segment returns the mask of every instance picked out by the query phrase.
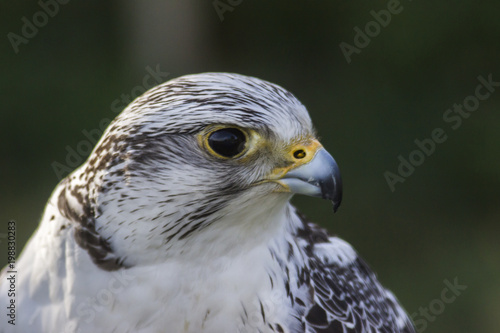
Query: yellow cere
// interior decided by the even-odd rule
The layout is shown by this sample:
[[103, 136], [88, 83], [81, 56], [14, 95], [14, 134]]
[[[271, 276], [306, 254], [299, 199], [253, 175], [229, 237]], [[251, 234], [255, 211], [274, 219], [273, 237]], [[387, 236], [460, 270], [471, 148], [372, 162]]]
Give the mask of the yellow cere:
[[276, 180], [281, 178], [287, 173], [291, 170], [299, 167], [310, 162], [314, 157], [319, 149], [323, 147], [318, 140], [314, 139], [307, 139], [306, 141], [302, 141], [298, 143], [292, 145], [287, 148], [285, 152], [286, 159], [292, 163], [285, 167], [279, 167], [273, 170], [270, 175], [269, 180]]

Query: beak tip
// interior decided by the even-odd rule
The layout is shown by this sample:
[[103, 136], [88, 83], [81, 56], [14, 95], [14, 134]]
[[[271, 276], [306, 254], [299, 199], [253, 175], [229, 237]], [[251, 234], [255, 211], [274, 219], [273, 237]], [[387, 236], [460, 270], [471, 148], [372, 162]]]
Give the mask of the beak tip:
[[340, 205], [340, 201], [333, 201], [332, 199], [333, 208], [333, 212], [336, 213]]
[[340, 176], [340, 175], [338, 172], [338, 177], [336, 183], [336, 194], [334, 199], [332, 200], [334, 213], [336, 213], [341, 204], [342, 200], [342, 193], [343, 195], [342, 188], [342, 182]]
[[333, 195], [330, 195], [326, 197], [324, 197], [324, 199], [328, 199], [332, 202], [333, 208], [334, 213], [336, 213], [341, 204], [342, 200], [342, 193], [341, 184], [340, 186], [335, 188], [336, 190]]

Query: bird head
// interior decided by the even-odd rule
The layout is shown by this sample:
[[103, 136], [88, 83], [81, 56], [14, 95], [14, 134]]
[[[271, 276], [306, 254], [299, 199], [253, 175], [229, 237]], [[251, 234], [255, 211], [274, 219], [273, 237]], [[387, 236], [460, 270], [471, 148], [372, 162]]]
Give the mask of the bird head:
[[70, 177], [68, 194], [80, 191], [87, 209], [93, 215], [96, 233], [109, 241], [111, 248], [121, 247], [127, 252], [125, 261], [133, 263], [141, 259], [134, 254], [162, 248], [161, 254], [184, 251], [181, 245], [203, 236], [209, 243], [218, 241], [216, 230], [227, 230], [238, 226], [240, 236], [252, 228], [264, 231], [262, 223], [268, 223], [285, 210], [292, 195], [298, 193], [331, 200], [335, 211], [341, 203], [342, 188], [339, 170], [335, 161], [317, 139], [307, 110], [291, 93], [276, 85], [256, 78], [226, 73], [207, 73], [180, 77], [153, 88], [135, 100], [111, 123], [86, 163]]

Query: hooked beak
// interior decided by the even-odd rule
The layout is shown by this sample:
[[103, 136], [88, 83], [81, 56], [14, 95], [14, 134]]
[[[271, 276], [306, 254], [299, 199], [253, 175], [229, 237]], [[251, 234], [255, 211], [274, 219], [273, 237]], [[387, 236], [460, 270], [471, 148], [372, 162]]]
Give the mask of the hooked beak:
[[320, 142], [313, 138], [296, 143], [286, 148], [281, 153], [284, 159], [288, 161], [288, 165], [284, 167], [277, 167], [270, 173], [269, 178], [263, 182], [275, 182], [281, 186], [275, 192], [288, 192], [307, 195], [332, 200], [334, 212], [336, 212], [342, 200], [342, 183], [339, 168], [332, 156], [324, 149]]
[[332, 156], [323, 148], [319, 148], [314, 156], [309, 162], [287, 172], [278, 182], [285, 187], [291, 192], [331, 200], [333, 204], [333, 210], [336, 212], [342, 200], [342, 183], [339, 168]]

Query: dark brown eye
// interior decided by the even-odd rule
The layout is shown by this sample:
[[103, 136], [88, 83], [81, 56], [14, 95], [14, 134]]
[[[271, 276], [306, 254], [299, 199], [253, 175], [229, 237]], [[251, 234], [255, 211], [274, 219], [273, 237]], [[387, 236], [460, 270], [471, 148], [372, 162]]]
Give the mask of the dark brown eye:
[[224, 157], [229, 158], [236, 156], [244, 150], [246, 141], [246, 137], [242, 131], [238, 129], [234, 128], [226, 128], [215, 131], [209, 135], [208, 140], [208, 144], [213, 151], [218, 154]]

